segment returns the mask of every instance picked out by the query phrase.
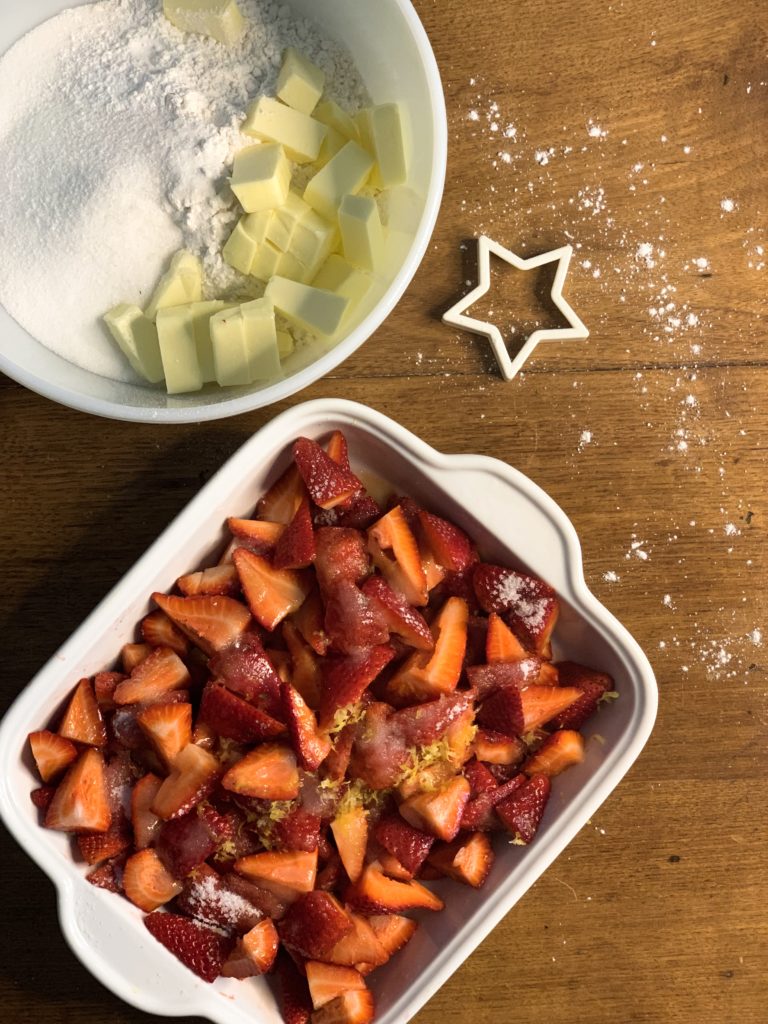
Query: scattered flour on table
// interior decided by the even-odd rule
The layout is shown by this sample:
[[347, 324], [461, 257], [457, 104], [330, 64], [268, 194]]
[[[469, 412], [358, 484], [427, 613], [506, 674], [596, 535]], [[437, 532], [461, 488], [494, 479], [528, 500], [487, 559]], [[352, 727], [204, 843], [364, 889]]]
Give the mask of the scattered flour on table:
[[347, 53], [321, 36], [311, 22], [294, 19], [288, 5], [264, 0], [240, 0], [248, 27], [242, 40], [230, 48], [204, 37], [181, 33], [163, 17], [159, 0], [105, 0], [62, 12], [28, 34], [0, 60], [0, 250], [0, 302], [16, 320], [47, 347], [82, 367], [115, 379], [135, 380], [100, 323], [101, 314], [120, 301], [145, 303], [172, 252], [184, 245], [203, 258], [209, 295], [246, 295], [259, 293], [221, 260], [220, 251], [239, 214], [226, 180], [235, 152], [252, 141], [238, 130], [247, 107], [259, 94], [272, 92], [285, 47], [292, 44], [327, 73], [329, 95], [354, 112], [366, 101], [362, 82]]

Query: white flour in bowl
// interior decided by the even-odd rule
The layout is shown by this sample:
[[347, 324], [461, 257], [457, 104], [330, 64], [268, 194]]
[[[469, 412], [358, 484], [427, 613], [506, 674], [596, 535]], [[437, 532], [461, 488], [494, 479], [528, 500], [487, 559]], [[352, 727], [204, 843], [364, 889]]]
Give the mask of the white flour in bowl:
[[175, 29], [162, 15], [160, 0], [105, 0], [68, 10], [28, 33], [0, 61], [0, 302], [25, 329], [53, 351], [89, 370], [118, 380], [136, 380], [100, 322], [102, 314], [120, 301], [144, 304], [171, 254], [182, 245], [202, 255], [209, 294], [242, 293], [245, 280], [221, 261], [220, 251], [239, 214], [226, 182], [236, 150], [253, 142], [238, 131], [247, 107], [258, 94], [273, 92], [284, 48], [293, 45], [327, 72], [328, 93], [346, 109], [355, 110], [365, 103], [364, 86], [347, 53], [321, 35], [312, 23], [295, 19], [289, 5], [253, 0], [239, 2], [249, 27], [241, 42], [231, 47]]

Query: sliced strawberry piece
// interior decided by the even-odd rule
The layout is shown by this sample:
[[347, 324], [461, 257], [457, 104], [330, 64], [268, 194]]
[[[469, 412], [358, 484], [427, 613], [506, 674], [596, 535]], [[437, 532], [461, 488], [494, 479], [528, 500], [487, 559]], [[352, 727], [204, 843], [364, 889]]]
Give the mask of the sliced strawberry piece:
[[148, 846], [153, 842], [161, 823], [159, 817], [150, 809], [162, 784], [162, 780], [152, 773], [148, 773], [136, 782], [131, 795], [131, 820], [133, 828], [135, 847], [140, 850]]
[[528, 649], [547, 659], [551, 654], [550, 638], [558, 617], [559, 603], [554, 590], [538, 578], [515, 570], [492, 565], [481, 564], [474, 570], [473, 585], [481, 606], [488, 612], [502, 613], [508, 624]]
[[272, 835], [273, 842], [280, 850], [311, 852], [318, 849], [321, 829], [321, 819], [319, 815], [311, 812], [302, 807], [296, 807], [283, 818], [275, 823]]
[[235, 870], [248, 879], [255, 881], [260, 885], [273, 891], [279, 895], [288, 894], [308, 893], [313, 890], [317, 872], [318, 852], [315, 850], [310, 852], [297, 851], [268, 852], [255, 854], [239, 859], [235, 862]]
[[331, 750], [331, 740], [319, 731], [315, 715], [295, 688], [289, 683], [283, 682], [281, 690], [283, 711], [299, 764], [305, 771], [312, 772], [316, 770]]
[[497, 662], [489, 664], [471, 666], [467, 670], [467, 676], [472, 687], [475, 691], [478, 701], [482, 701], [500, 689], [506, 686], [512, 686], [520, 688], [537, 683], [539, 678], [542, 664], [541, 659], [535, 656], [527, 656], [521, 660], [513, 662]]
[[267, 973], [272, 967], [276, 959], [279, 946], [279, 940], [277, 931], [273, 922], [268, 917], [254, 926], [242, 937], [243, 948], [259, 974]]
[[389, 959], [389, 955], [383, 943], [374, 931], [368, 919], [359, 914], [348, 910], [353, 929], [337, 942], [324, 959], [328, 962], [343, 966], [353, 966], [359, 963], [364, 963], [379, 967]]
[[86, 678], [79, 681], [70, 700], [58, 730], [58, 734], [67, 739], [97, 747], [104, 747], [107, 742], [107, 734], [105, 724], [90, 681]]
[[294, 515], [299, 504], [306, 493], [304, 485], [297, 467], [291, 464], [268, 490], [258, 503], [257, 508], [257, 513], [260, 519], [276, 523], [286, 524], [290, 522]]
[[338, 465], [343, 469], [347, 470], [351, 469], [348, 450], [348, 445], [345, 436], [340, 430], [335, 430], [325, 445], [326, 454]]
[[526, 744], [518, 737], [510, 737], [496, 731], [479, 729], [473, 741], [473, 749], [478, 761], [499, 765], [518, 765], [526, 755]]
[[121, 650], [121, 660], [123, 672], [128, 675], [143, 661], [152, 653], [152, 649], [148, 644], [140, 643], [124, 644]]
[[391, 814], [381, 818], [374, 828], [374, 837], [406, 870], [411, 878], [417, 873], [426, 859], [434, 842], [434, 836], [410, 824], [399, 815]]
[[211, 792], [220, 771], [219, 761], [213, 755], [199, 746], [189, 743], [175, 758], [171, 772], [161, 784], [150, 809], [165, 821], [177, 817], [186, 813]]
[[609, 674], [598, 671], [570, 661], [563, 661], [554, 666], [558, 671], [561, 685], [570, 687], [585, 688], [587, 684], [600, 686], [605, 693], [614, 690], [614, 680]]
[[331, 829], [344, 869], [352, 882], [356, 882], [362, 872], [368, 836], [368, 824], [366, 812], [362, 807], [356, 807], [338, 816], [331, 822]]
[[[271, 557], [279, 540], [286, 528], [287, 524], [261, 520], [234, 518], [227, 519], [227, 524], [234, 538], [232, 544], [228, 550], [226, 560], [223, 565], [232, 564], [232, 554], [237, 547], [244, 547], [264, 557]], [[236, 577], [235, 584], [239, 589], [239, 582]]]
[[344, 779], [349, 765], [356, 734], [355, 725], [350, 723], [346, 726], [335, 736], [334, 745], [324, 763], [323, 771], [326, 778], [337, 782]]
[[247, 602], [255, 618], [267, 629], [271, 631], [287, 616], [299, 608], [310, 589], [310, 579], [293, 570], [273, 568], [266, 559], [241, 547], [234, 552], [233, 558]]
[[199, 713], [199, 720], [205, 722], [220, 736], [242, 743], [253, 743], [273, 738], [285, 732], [285, 726], [257, 707], [243, 699], [221, 684], [212, 682], [207, 684], [204, 690]]
[[524, 844], [530, 843], [536, 834], [549, 797], [551, 786], [549, 779], [544, 775], [534, 775], [508, 798], [496, 805], [496, 812], [509, 832]]
[[435, 642], [434, 652], [415, 652], [389, 682], [387, 693], [398, 704], [429, 700], [455, 689], [461, 676], [466, 648], [467, 636], [468, 607], [465, 601], [457, 597], [451, 597], [444, 605], [433, 624], [432, 631]]
[[313, 501], [324, 510], [333, 508], [363, 489], [362, 483], [349, 469], [336, 463], [315, 441], [302, 437], [294, 442], [292, 452], [298, 470]]
[[494, 852], [487, 834], [475, 831], [469, 838], [454, 842], [433, 851], [429, 858], [430, 863], [446, 875], [457, 881], [478, 889], [485, 883], [494, 861]]
[[509, 628], [501, 617], [495, 612], [491, 612], [488, 619], [488, 627], [486, 637], [486, 661], [490, 663], [517, 662], [527, 657], [527, 652], [516, 636]]
[[383, 577], [375, 575], [366, 580], [361, 589], [366, 596], [381, 608], [388, 631], [398, 636], [407, 644], [420, 650], [431, 651], [434, 647], [435, 641], [429, 626], [421, 614], [409, 604], [404, 595], [391, 587]]
[[524, 719], [523, 734], [547, 723], [582, 697], [582, 691], [574, 687], [556, 687], [533, 685], [520, 691]]
[[317, 961], [311, 960], [305, 965], [307, 981], [314, 1009], [322, 1007], [333, 999], [347, 991], [361, 990], [366, 988], [362, 975], [354, 968], [324, 963]]
[[256, 926], [262, 919], [263, 912], [244, 896], [232, 891], [228, 885], [228, 879], [217, 872], [206, 863], [199, 861], [188, 871], [183, 891], [176, 902], [178, 909], [204, 923], [241, 933]]
[[390, 957], [403, 948], [414, 935], [418, 927], [417, 922], [404, 916], [396, 914], [388, 914], [386, 915], [373, 915], [368, 918], [368, 923]]
[[464, 766], [463, 772], [470, 785], [470, 801], [477, 796], [483, 793], [495, 790], [497, 786], [496, 780], [489, 768], [478, 760], [472, 760]]
[[352, 930], [352, 923], [349, 916], [335, 897], [328, 892], [314, 891], [301, 896], [289, 908], [278, 929], [281, 940], [288, 947], [309, 959], [324, 959], [326, 955], [343, 936]]
[[326, 654], [330, 641], [324, 627], [324, 607], [317, 586], [314, 586], [299, 609], [285, 625], [284, 629], [290, 625], [295, 626], [304, 640], [316, 654], [322, 656]]
[[293, 751], [288, 746], [277, 744], [265, 744], [255, 748], [229, 768], [221, 782], [223, 788], [239, 795], [268, 800], [293, 800], [299, 795], [299, 778], [296, 757]]
[[384, 614], [379, 605], [373, 602], [350, 580], [337, 580], [325, 593], [325, 627], [332, 644], [337, 650], [348, 653], [362, 647], [369, 647], [386, 643], [389, 638], [389, 632]]
[[174, 877], [183, 878], [200, 865], [216, 851], [217, 842], [201, 816], [194, 809], [190, 812], [163, 823], [156, 837], [156, 850], [162, 862]]
[[233, 596], [239, 591], [239, 579], [233, 565], [230, 562], [181, 576], [177, 581], [176, 585], [183, 595], [188, 597], [205, 596]]
[[347, 991], [324, 1005], [312, 1014], [312, 1024], [368, 1024], [373, 1020], [375, 1012], [374, 998], [371, 992], [367, 989]]
[[309, 1024], [312, 1016], [312, 1003], [306, 980], [299, 972], [293, 961], [286, 951], [282, 951], [279, 955], [276, 962], [276, 970], [279, 982], [281, 1001], [281, 1012], [283, 1021], [287, 1024]]
[[106, 862], [95, 868], [86, 875], [86, 880], [97, 888], [101, 888], [109, 892], [118, 893], [122, 892], [122, 885], [119, 878], [119, 873], [116, 863], [112, 862]]
[[168, 902], [182, 891], [182, 885], [168, 872], [154, 849], [144, 849], [132, 855], [126, 862], [123, 877], [123, 888], [128, 899], [145, 912], [151, 912]]
[[368, 529], [368, 548], [375, 564], [394, 589], [402, 592], [410, 604], [420, 606], [427, 604], [427, 583], [417, 542], [399, 505], [390, 511]]
[[35, 789], [30, 792], [30, 798], [33, 804], [42, 812], [46, 812], [50, 806], [56, 791], [56, 787], [51, 785], [45, 785]]
[[78, 751], [74, 743], [64, 737], [45, 730], [30, 733], [28, 738], [37, 769], [43, 782], [49, 782], [57, 776], [73, 762], [78, 757]]
[[[231, 871], [225, 877], [228, 889], [242, 897], [265, 915], [276, 921], [283, 916], [290, 902], [296, 897], [293, 892], [288, 900], [257, 884]], [[253, 854], [245, 854], [249, 856]]]
[[364, 869], [359, 880], [347, 890], [346, 899], [354, 908], [364, 912], [377, 914], [384, 913], [398, 913], [407, 909], [423, 908], [436, 911], [443, 909], [443, 901], [436, 895], [416, 881], [402, 882], [387, 878], [379, 869], [372, 865], [367, 865]]
[[394, 717], [388, 704], [376, 702], [368, 707], [361, 721], [354, 726], [355, 734], [350, 764], [350, 776], [359, 778], [373, 789], [385, 789], [397, 785], [403, 766], [408, 760], [411, 743], [407, 742], [401, 730], [392, 726], [390, 719]]
[[255, 633], [245, 633], [240, 637], [227, 649], [219, 652], [210, 659], [209, 668], [213, 677], [273, 717], [280, 714], [280, 686], [281, 680], [264, 648], [260, 639]]
[[317, 530], [315, 536], [317, 550], [315, 569], [321, 590], [326, 591], [336, 583], [342, 580], [358, 583], [368, 575], [370, 570], [370, 562], [363, 535], [356, 529], [336, 527], [322, 527]]
[[581, 696], [553, 718], [550, 724], [558, 728], [577, 729], [584, 725], [597, 709], [606, 691], [600, 683], [586, 682], [576, 688], [580, 690]]
[[493, 790], [488, 790], [471, 799], [467, 804], [464, 810], [461, 821], [461, 829], [468, 831], [490, 831], [499, 828], [499, 820], [494, 813], [495, 806], [509, 797], [520, 789], [526, 783], [527, 779], [525, 775], [521, 773]]
[[130, 833], [124, 820], [114, 821], [105, 833], [82, 833], [76, 838], [81, 856], [88, 864], [95, 865], [119, 855], [129, 848], [131, 841]]
[[220, 975], [222, 967], [230, 952], [232, 944], [231, 940], [222, 936], [218, 932], [179, 915], [163, 912], [156, 912], [148, 915], [143, 921], [152, 935], [181, 962], [203, 980], [210, 983]]
[[454, 723], [461, 721], [472, 707], [473, 695], [471, 691], [460, 691], [444, 695], [435, 700], [403, 709], [392, 715], [390, 722], [392, 730], [400, 734], [409, 747], [428, 745], [442, 738]]
[[148, 614], [141, 622], [140, 629], [143, 641], [153, 647], [163, 647], [170, 648], [182, 658], [186, 656], [189, 650], [189, 642], [184, 634], [171, 620], [164, 612], [158, 609]]
[[273, 566], [277, 569], [295, 569], [306, 568], [314, 562], [316, 555], [316, 546], [309, 502], [305, 499], [300, 504], [293, 518], [281, 535], [276, 545], [273, 556]]
[[470, 539], [463, 531], [448, 521], [424, 510], [419, 510], [418, 519], [424, 539], [434, 555], [438, 564], [445, 569], [451, 571], [462, 571], [478, 560]]
[[98, 704], [105, 710], [114, 708], [114, 692], [118, 684], [123, 681], [126, 677], [124, 673], [116, 672], [102, 672], [96, 674], [93, 679], [94, 693]]
[[448, 842], [454, 839], [459, 830], [464, 809], [469, 799], [470, 793], [470, 783], [462, 776], [457, 776], [440, 788], [432, 792], [426, 792], [415, 795], [404, 801], [399, 808], [399, 812], [412, 826]]
[[523, 765], [523, 769], [528, 775], [540, 774], [551, 778], [573, 765], [581, 763], [584, 758], [584, 741], [580, 734], [573, 730], [558, 730], [546, 738], [540, 747]]
[[45, 817], [45, 828], [70, 832], [107, 832], [112, 819], [103, 758], [95, 748], [88, 748], [69, 768], [56, 790]]
[[138, 723], [165, 764], [170, 767], [180, 751], [192, 741], [192, 705], [188, 703], [178, 703], [176, 704], [153, 704], [141, 711], [137, 716]]
[[522, 735], [525, 731], [525, 719], [521, 691], [515, 686], [503, 686], [484, 701], [477, 712], [476, 719], [479, 725], [509, 737], [516, 737]]
[[313, 519], [316, 526], [334, 525], [352, 528], [358, 530], [365, 530], [375, 521], [381, 517], [383, 510], [373, 498], [366, 493], [357, 493], [328, 512], [318, 508]]
[[327, 659], [323, 667], [323, 680], [319, 716], [320, 723], [323, 728], [330, 728], [337, 710], [358, 702], [365, 692], [395, 655], [394, 649], [388, 643], [367, 649], [363, 648], [344, 657]]
[[472, 746], [477, 730], [475, 723], [475, 707], [469, 707], [447, 728], [443, 738], [447, 748], [449, 762], [456, 768], [462, 767], [472, 755]]
[[129, 678], [118, 684], [113, 695], [115, 703], [119, 705], [142, 703], [152, 703], [165, 694], [186, 685], [190, 682], [189, 671], [176, 653], [168, 648], [156, 648], [132, 670]]
[[557, 668], [552, 662], [543, 661], [540, 667], [539, 674], [535, 682], [541, 685], [546, 685], [557, 686], [561, 684], [559, 673]]
[[316, 709], [320, 703], [321, 683], [321, 668], [313, 650], [305, 641], [298, 629], [292, 622], [286, 621], [283, 625], [282, 634], [289, 651], [291, 659], [291, 668], [290, 681], [302, 697], [311, 708]]
[[247, 608], [240, 602], [225, 596], [182, 597], [170, 596], [155, 592], [151, 597], [169, 617], [203, 652], [209, 656], [233, 643], [247, 628], [250, 622], [250, 615]]

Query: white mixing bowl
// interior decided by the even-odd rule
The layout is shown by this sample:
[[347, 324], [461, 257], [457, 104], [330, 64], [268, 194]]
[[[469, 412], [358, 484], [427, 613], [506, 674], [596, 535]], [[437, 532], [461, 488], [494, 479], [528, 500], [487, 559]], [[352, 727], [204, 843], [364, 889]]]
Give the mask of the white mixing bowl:
[[[443, 189], [447, 156], [447, 128], [444, 98], [438, 69], [429, 41], [410, 0], [378, 0], [361, 4], [359, 0], [288, 0], [297, 13], [312, 19], [330, 36], [344, 44], [352, 54], [373, 102], [402, 102], [414, 144], [408, 184], [418, 198], [415, 216], [418, 226], [392, 282], [367, 315], [340, 342], [310, 363], [269, 386], [231, 389], [209, 388], [200, 393], [170, 396], [155, 388], [111, 380], [73, 365], [35, 341], [0, 305], [0, 371], [53, 401], [87, 412], [121, 420], [174, 423], [209, 420], [235, 415], [282, 400], [308, 386], [343, 362], [377, 329], [393, 309], [416, 272], [434, 228]], [[12, 3], [0, 4], [0, 54], [40, 22], [86, 0], [39, 0], [35, 5]]]

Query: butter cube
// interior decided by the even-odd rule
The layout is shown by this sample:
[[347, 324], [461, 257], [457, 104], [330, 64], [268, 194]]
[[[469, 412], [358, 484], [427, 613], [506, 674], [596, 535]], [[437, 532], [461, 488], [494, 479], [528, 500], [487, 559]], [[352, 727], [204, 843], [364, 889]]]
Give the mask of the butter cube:
[[274, 210], [266, 235], [267, 239], [283, 252], [288, 251], [299, 223], [312, 211], [310, 207], [297, 192], [291, 190], [282, 206]]
[[360, 111], [355, 120], [364, 146], [372, 153], [376, 161], [376, 169], [372, 179], [378, 187], [387, 188], [405, 183], [407, 179], [408, 159], [400, 105], [396, 103], [386, 103]]
[[262, 211], [258, 213], [249, 214], [241, 218], [224, 247], [222, 253], [223, 259], [231, 266], [245, 275], [249, 274], [259, 246], [264, 242], [272, 216], [271, 211]]
[[331, 221], [335, 220], [340, 205], [345, 195], [358, 193], [367, 180], [374, 165], [372, 157], [356, 142], [350, 141], [308, 182], [304, 195], [305, 201], [322, 216]]
[[347, 299], [333, 293], [290, 280], [280, 276], [274, 276], [268, 283], [265, 296], [286, 319], [311, 333], [330, 337], [337, 331], [349, 304]]
[[339, 242], [339, 236], [337, 228], [314, 211], [310, 210], [297, 226], [290, 247], [289, 252], [305, 267], [311, 271], [309, 279], [314, 276], [320, 266], [337, 246]]
[[373, 282], [371, 277], [366, 273], [358, 268], [354, 267], [338, 254], [332, 254], [324, 263], [311, 283], [313, 287], [333, 292], [349, 300], [349, 306], [341, 324], [345, 322], [355, 307], [359, 306], [370, 290]]
[[157, 383], [163, 380], [164, 376], [156, 325], [135, 305], [121, 304], [106, 313], [103, 318], [111, 334], [132, 367], [137, 373], [151, 383]]
[[193, 304], [190, 307], [193, 320], [193, 328], [198, 360], [202, 377], [204, 383], [212, 382], [216, 380], [212, 343], [210, 331], [210, 321], [212, 316], [235, 305], [221, 300], [212, 300]]
[[325, 100], [317, 105], [313, 113], [314, 118], [344, 136], [348, 140], [359, 141], [359, 134], [357, 126], [352, 117], [333, 100]]
[[180, 30], [209, 36], [222, 43], [231, 44], [237, 41], [245, 31], [245, 22], [235, 0], [163, 0], [163, 11], [166, 18]]
[[192, 304], [161, 309], [157, 315], [157, 326], [160, 349], [168, 394], [174, 394], [200, 390], [204, 382], [197, 352]]
[[235, 157], [231, 188], [245, 210], [249, 213], [270, 210], [283, 204], [288, 196], [292, 172], [290, 163], [281, 145], [270, 143], [263, 143], [242, 149]]
[[180, 250], [173, 257], [168, 271], [162, 276], [145, 311], [145, 315], [151, 320], [155, 320], [159, 310], [202, 300], [202, 265], [199, 258], [186, 250]]
[[295, 347], [294, 339], [288, 331], [281, 330], [277, 330], [276, 335], [279, 358], [282, 360], [291, 355]]
[[413, 236], [417, 231], [424, 212], [424, 200], [414, 190], [407, 186], [398, 186], [381, 193], [377, 198], [380, 208], [383, 222], [390, 232], [399, 232]]
[[274, 308], [270, 300], [265, 297], [241, 304], [240, 308], [244, 325], [247, 363], [251, 381], [272, 379], [282, 374], [276, 331]]
[[216, 379], [221, 386], [248, 385], [257, 380], [267, 380], [281, 374], [273, 307], [266, 299], [259, 299], [216, 314], [211, 319], [210, 324]]
[[325, 83], [325, 74], [294, 48], [289, 47], [285, 50], [282, 66], [277, 79], [276, 92], [278, 98], [289, 106], [308, 115], [312, 113], [321, 97]]
[[281, 144], [290, 158], [298, 163], [308, 163], [317, 159], [327, 129], [325, 125], [303, 113], [285, 105], [273, 98], [262, 96], [250, 107], [241, 129], [244, 133], [268, 142], [273, 142]]
[[376, 201], [373, 197], [348, 195], [343, 200], [339, 210], [339, 220], [344, 256], [352, 264], [368, 271], [373, 271], [382, 264], [384, 253], [384, 233]]
[[349, 141], [347, 137], [332, 127], [327, 127], [327, 133], [320, 150], [320, 152], [314, 164], [318, 170], [323, 168], [344, 146]]
[[251, 267], [251, 274], [263, 282], [268, 282], [274, 275], [280, 275], [302, 281], [306, 280], [310, 275], [305, 267], [290, 253], [284, 253], [267, 240], [258, 249]]

